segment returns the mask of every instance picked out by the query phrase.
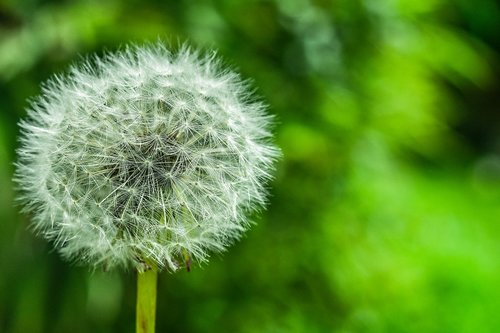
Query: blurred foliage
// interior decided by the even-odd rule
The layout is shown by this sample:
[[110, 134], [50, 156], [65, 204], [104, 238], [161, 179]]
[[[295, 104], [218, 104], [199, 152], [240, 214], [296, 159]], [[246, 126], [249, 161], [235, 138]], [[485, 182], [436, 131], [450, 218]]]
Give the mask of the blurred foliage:
[[285, 155], [279, 164], [268, 211], [262, 212], [257, 225], [226, 254], [213, 257], [210, 263], [189, 273], [162, 274], [159, 286], [157, 332], [496, 332], [500, 327], [500, 241], [500, 112], [500, 6], [493, 0], [380, 0], [299, 0], [141, 1], [95, 0], [69, 1], [5, 0], [0, 3], [0, 281], [0, 332], [134, 332], [135, 275], [131, 272], [94, 272], [61, 261], [48, 243], [30, 234], [28, 220], [14, 203], [12, 179], [18, 119], [24, 115], [27, 100], [40, 92], [40, 83], [88, 53], [110, 51], [130, 42], [165, 40], [174, 44], [187, 40], [200, 47], [217, 48], [222, 56], [253, 82], [277, 116], [277, 140]]

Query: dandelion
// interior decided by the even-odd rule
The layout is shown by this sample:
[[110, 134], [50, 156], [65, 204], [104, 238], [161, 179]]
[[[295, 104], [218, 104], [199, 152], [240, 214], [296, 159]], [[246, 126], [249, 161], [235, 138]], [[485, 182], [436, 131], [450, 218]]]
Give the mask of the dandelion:
[[129, 47], [120, 52], [92, 59], [71, 68], [68, 75], [54, 77], [44, 85], [42, 94], [30, 106], [27, 119], [21, 122], [21, 138], [15, 179], [21, 192], [20, 197], [26, 211], [32, 214], [34, 229], [53, 243], [60, 253], [67, 259], [107, 268], [132, 267], [139, 271], [139, 280], [146, 279], [145, 285], [156, 284], [156, 271], [164, 269], [176, 270], [182, 266], [190, 267], [191, 262], [205, 262], [211, 252], [221, 252], [241, 236], [250, 224], [248, 214], [266, 203], [266, 184], [271, 177], [273, 163], [280, 151], [271, 143], [271, 119], [262, 103], [254, 98], [247, 84], [234, 72], [223, 68], [215, 54], [202, 54], [185, 46], [172, 53], [159, 43], [144, 47]]

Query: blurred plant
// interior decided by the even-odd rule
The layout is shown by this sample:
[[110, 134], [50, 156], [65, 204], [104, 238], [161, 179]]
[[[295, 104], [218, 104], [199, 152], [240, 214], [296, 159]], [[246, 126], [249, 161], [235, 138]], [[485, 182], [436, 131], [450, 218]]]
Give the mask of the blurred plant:
[[279, 155], [278, 149], [271, 143], [270, 120], [263, 103], [255, 101], [246, 84], [237, 74], [223, 68], [214, 53], [205, 56], [184, 46], [176, 53], [172, 53], [159, 43], [148, 47], [130, 47], [121, 52], [100, 58], [95, 57], [82, 65], [72, 67], [69, 76], [57, 76], [45, 84], [42, 96], [35, 100], [28, 112], [28, 120], [21, 122], [22, 133], [15, 179], [22, 193], [20, 197], [26, 211], [34, 213], [34, 229], [53, 242], [65, 258], [107, 268], [132, 266], [138, 270], [137, 331], [154, 332], [154, 319], [157, 269], [177, 270], [183, 261], [189, 271], [192, 259], [201, 262], [207, 260], [210, 251], [222, 251], [249, 227], [248, 213], [264, 204], [266, 199], [265, 183], [269, 180], [273, 162]]

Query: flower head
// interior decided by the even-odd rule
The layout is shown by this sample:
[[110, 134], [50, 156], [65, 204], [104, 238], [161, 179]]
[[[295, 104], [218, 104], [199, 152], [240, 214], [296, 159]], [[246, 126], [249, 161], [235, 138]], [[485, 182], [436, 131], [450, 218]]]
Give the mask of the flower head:
[[249, 227], [248, 213], [266, 203], [265, 186], [279, 151], [270, 141], [270, 119], [263, 104], [255, 100], [238, 74], [223, 68], [214, 54], [204, 55], [184, 47], [173, 54], [160, 44], [144, 47], [133, 47], [72, 67], [68, 75], [56, 77], [47, 82], [41, 95], [32, 103], [26, 120], [21, 122], [21, 143], [15, 178], [21, 191], [21, 200], [32, 214], [34, 228], [54, 243], [64, 257], [98, 266], [134, 266], [139, 268], [146, 262], [175, 270], [184, 259], [206, 260], [210, 252], [224, 250]]

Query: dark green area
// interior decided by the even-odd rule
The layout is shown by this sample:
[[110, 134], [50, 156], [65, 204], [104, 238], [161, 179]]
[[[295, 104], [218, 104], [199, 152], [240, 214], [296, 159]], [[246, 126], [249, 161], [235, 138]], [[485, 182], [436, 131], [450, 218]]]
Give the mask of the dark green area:
[[174, 44], [187, 40], [195, 46], [218, 49], [227, 62], [251, 79], [278, 119], [276, 133], [285, 158], [279, 163], [268, 210], [260, 214], [257, 225], [226, 254], [213, 256], [208, 266], [174, 274], [162, 273], [159, 282], [157, 332], [454, 332], [497, 332], [500, 328], [500, 80], [500, 6], [493, 0], [399, 0], [137, 1], [61, 1], [4, 0], [0, 4], [0, 333], [72, 332], [134, 332], [135, 275], [131, 272], [95, 272], [63, 262], [49, 244], [29, 231], [29, 218], [15, 206], [12, 178], [19, 118], [25, 115], [26, 100], [40, 93], [40, 83], [88, 53], [115, 50], [126, 43], [165, 40]]

